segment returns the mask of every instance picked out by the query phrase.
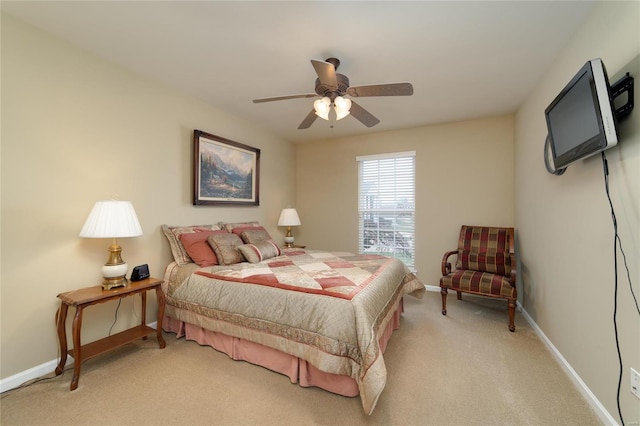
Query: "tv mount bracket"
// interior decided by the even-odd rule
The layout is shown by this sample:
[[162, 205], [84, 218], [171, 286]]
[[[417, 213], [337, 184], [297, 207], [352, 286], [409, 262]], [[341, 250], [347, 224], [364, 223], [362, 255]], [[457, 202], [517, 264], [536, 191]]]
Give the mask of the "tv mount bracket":
[[627, 91], [627, 102], [622, 106], [615, 108], [614, 112], [615, 116], [618, 121], [630, 115], [634, 107], [634, 78], [627, 72], [624, 76], [611, 86], [611, 94], [613, 102], [614, 100]]
[[[627, 101], [625, 104], [618, 107], [614, 107], [614, 114], [617, 121], [620, 121], [630, 115], [634, 107], [634, 79], [628, 72], [611, 86], [611, 98], [614, 103], [616, 98], [627, 92]], [[550, 155], [551, 150], [550, 145], [549, 134], [545, 141], [545, 165], [548, 172], [555, 175], [562, 175], [566, 170], [566, 168], [554, 169]]]

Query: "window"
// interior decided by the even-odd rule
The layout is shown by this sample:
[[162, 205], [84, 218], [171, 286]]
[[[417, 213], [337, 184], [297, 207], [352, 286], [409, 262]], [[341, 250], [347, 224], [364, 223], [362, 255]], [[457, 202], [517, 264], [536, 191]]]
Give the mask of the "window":
[[378, 254], [397, 258], [403, 261], [411, 270], [415, 270], [415, 152], [402, 152], [389, 154], [357, 157], [359, 173], [359, 194], [358, 199], [359, 209], [359, 249], [360, 253]]

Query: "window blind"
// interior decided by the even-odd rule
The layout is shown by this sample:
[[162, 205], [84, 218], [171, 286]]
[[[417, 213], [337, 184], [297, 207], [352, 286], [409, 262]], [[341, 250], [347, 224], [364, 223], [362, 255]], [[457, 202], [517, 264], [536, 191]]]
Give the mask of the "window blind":
[[357, 157], [359, 174], [359, 193], [358, 197], [359, 227], [359, 253], [378, 254], [398, 258], [404, 262], [411, 270], [415, 270], [415, 152], [403, 152], [381, 155]]

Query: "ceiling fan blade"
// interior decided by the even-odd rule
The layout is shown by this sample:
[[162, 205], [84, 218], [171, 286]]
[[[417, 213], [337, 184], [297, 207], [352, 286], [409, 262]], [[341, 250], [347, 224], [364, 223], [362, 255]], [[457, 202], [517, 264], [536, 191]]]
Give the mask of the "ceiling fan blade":
[[384, 96], [409, 96], [413, 94], [413, 87], [411, 83], [393, 83], [389, 84], [372, 85], [349, 87], [347, 90], [347, 94], [352, 97], [361, 97]]
[[368, 127], [373, 127], [381, 121], [355, 102], [352, 101], [350, 112], [352, 116], [361, 122]]
[[317, 117], [317, 116], [314, 109], [313, 108], [310, 112], [301, 123], [298, 127], [298, 129], [306, 129], [310, 127], [313, 123]]
[[276, 97], [258, 99], [254, 99], [252, 103], [259, 103], [275, 101], [292, 99], [305, 98], [317, 97], [318, 95], [314, 93], [313, 94], [307, 93], [309, 94], [303, 94], [291, 95]]
[[316, 72], [321, 83], [326, 86], [330, 89], [337, 89], [338, 85], [335, 66], [331, 63], [322, 61], [310, 60]]

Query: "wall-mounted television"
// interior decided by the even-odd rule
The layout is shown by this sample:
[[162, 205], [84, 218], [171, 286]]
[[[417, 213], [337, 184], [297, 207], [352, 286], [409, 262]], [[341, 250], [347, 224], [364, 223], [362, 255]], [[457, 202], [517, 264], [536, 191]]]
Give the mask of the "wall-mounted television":
[[551, 148], [551, 154], [555, 168], [559, 170], [578, 160], [591, 156], [616, 145], [618, 141], [615, 111], [606, 69], [601, 59], [597, 58], [587, 62], [570, 81], [546, 109], [545, 113]]

